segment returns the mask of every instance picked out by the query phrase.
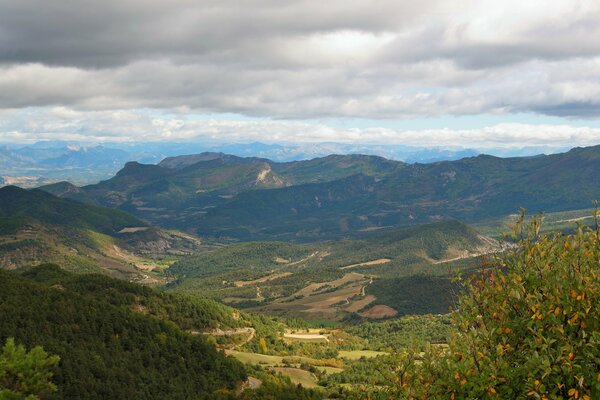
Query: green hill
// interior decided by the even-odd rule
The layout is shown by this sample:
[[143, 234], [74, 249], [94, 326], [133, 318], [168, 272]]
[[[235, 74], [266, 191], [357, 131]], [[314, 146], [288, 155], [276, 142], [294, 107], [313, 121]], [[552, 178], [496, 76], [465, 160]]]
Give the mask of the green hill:
[[[10, 337], [30, 348], [40, 344], [49, 352], [60, 356], [61, 360], [54, 377], [59, 391], [51, 398], [70, 399], [130, 398], [209, 399], [214, 391], [224, 388], [233, 389], [247, 377], [241, 364], [219, 352], [202, 337], [188, 334], [170, 320], [184, 318], [196, 326], [214, 324], [212, 313], [218, 316], [224, 307], [205, 302], [201, 305], [183, 301], [176, 303], [168, 296], [151, 293], [149, 289], [99, 276], [76, 277], [50, 265], [32, 270], [21, 276], [0, 270], [0, 342]], [[152, 314], [157, 311], [166, 312], [166, 318], [158, 318]]]
[[347, 317], [351, 314], [363, 312], [376, 305], [389, 306], [377, 309], [401, 314], [416, 313], [447, 312], [453, 288], [451, 281], [456, 269], [469, 269], [478, 265], [478, 256], [498, 249], [497, 243], [480, 235], [473, 229], [457, 221], [445, 221], [440, 223], [395, 229], [372, 235], [369, 239], [336, 241], [314, 244], [295, 244], [280, 242], [251, 242], [231, 245], [177, 261], [168, 271], [178, 279], [168, 286], [172, 290], [204, 294], [236, 306], [267, 313], [297, 317], [338, 319]]
[[0, 268], [11, 269], [47, 262], [55, 262], [73, 271], [84, 272], [102, 272], [112, 276], [127, 279], [141, 279], [149, 283], [159, 283], [151, 273], [143, 272], [137, 267], [143, 264], [146, 269], [153, 269], [151, 259], [161, 257], [188, 253], [198, 247], [199, 241], [191, 237], [173, 232], [167, 232], [151, 227], [144, 221], [121, 210], [85, 204], [72, 200], [60, 198], [39, 189], [27, 190], [12, 186], [0, 188]]
[[66, 199], [59, 198], [39, 189], [26, 190], [14, 186], [0, 187], [0, 218], [4, 219], [8, 218], [15, 219], [33, 219], [42, 223], [56, 225], [75, 226], [82, 229], [89, 229], [106, 234], [113, 235], [127, 227], [148, 227], [147, 223], [123, 211], [88, 205]]

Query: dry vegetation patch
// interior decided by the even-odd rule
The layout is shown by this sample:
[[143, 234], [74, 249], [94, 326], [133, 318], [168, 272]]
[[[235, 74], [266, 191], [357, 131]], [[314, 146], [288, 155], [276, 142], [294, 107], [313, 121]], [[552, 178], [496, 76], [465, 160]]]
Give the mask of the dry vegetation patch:
[[389, 306], [383, 305], [376, 305], [359, 314], [365, 318], [374, 319], [380, 319], [393, 317], [397, 315], [397, 311]]
[[235, 281], [234, 284], [237, 287], [243, 287], [271, 281], [292, 275], [292, 273], [290, 272], [284, 272], [280, 273], [276, 273], [257, 279], [249, 281]]
[[354, 264], [342, 267], [339, 269], [344, 270], [359, 267], [365, 266], [369, 266], [385, 264], [391, 262], [391, 259], [386, 258], [382, 258], [380, 259], [374, 260], [366, 262]]

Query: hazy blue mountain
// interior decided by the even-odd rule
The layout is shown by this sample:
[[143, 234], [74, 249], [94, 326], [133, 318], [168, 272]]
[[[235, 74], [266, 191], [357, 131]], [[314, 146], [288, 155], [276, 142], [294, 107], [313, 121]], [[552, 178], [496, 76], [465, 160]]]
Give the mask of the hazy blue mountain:
[[91, 184], [110, 178], [128, 162], [133, 161], [145, 164], [159, 164], [162, 160], [189, 154], [220, 153], [246, 158], [260, 158], [280, 162], [299, 161], [325, 157], [331, 154], [347, 155], [352, 154], [372, 155], [410, 163], [418, 162], [425, 163], [447, 160], [456, 160], [466, 157], [475, 156], [483, 152], [499, 156], [528, 156], [555, 152], [559, 149], [546, 147], [531, 147], [504, 149], [449, 149], [443, 148], [397, 145], [329, 143], [298, 143], [268, 144], [259, 142], [245, 143], [224, 143], [208, 140], [189, 142], [105, 143], [85, 143], [61, 141], [42, 141], [30, 145], [8, 144], [0, 149], [0, 184], [13, 184], [25, 187], [34, 187], [51, 182], [70, 181], [80, 185]]

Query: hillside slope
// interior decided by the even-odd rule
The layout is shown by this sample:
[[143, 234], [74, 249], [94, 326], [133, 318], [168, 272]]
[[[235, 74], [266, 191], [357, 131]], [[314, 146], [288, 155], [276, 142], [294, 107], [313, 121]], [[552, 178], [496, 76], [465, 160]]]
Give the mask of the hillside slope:
[[[175, 316], [187, 315], [187, 321], [201, 327], [212, 324], [223, 307], [216, 304], [205, 303], [201, 306], [152, 293], [149, 289], [98, 276], [74, 276], [51, 266], [44, 266], [27, 272], [24, 276], [0, 270], [0, 342], [10, 337], [29, 347], [41, 345], [49, 352], [61, 356], [60, 365], [54, 376], [59, 392], [47, 398], [65, 399], [136, 398], [159, 399], [210, 399], [214, 391], [224, 388], [233, 389], [247, 377], [242, 365], [218, 351], [202, 337], [188, 334], [175, 324], [150, 314], [162, 309]], [[213, 310], [218, 313], [213, 316], [209, 315]]]
[[341, 180], [289, 187], [267, 191], [242, 192], [226, 203], [211, 209], [195, 222], [199, 235], [229, 237], [245, 240], [252, 239], [305, 240], [326, 239], [358, 234], [362, 231], [384, 227], [418, 224], [448, 218], [454, 218], [470, 222], [507, 215], [523, 207], [532, 211], [556, 211], [589, 208], [593, 200], [600, 198], [600, 147], [574, 149], [566, 153], [548, 156], [503, 159], [489, 156], [480, 156], [456, 161], [427, 164], [412, 164], [395, 170], [379, 179], [367, 176], [357, 175]]
[[112, 276], [129, 279], [145, 279], [151, 282], [149, 274], [140, 270], [142, 259], [158, 255], [180, 254], [189, 252], [197, 248], [199, 242], [193, 238], [172, 232], [166, 232], [152, 227], [140, 219], [120, 210], [80, 203], [72, 200], [59, 198], [41, 190], [27, 190], [10, 186], [0, 189], [0, 268], [12, 269], [44, 262], [57, 262], [69, 269], [81, 272], [103, 272]]
[[168, 271], [178, 279], [167, 286], [170, 290], [200, 293], [239, 307], [248, 307], [257, 311], [294, 317], [340, 319], [355, 313], [367, 312], [373, 305], [380, 305], [393, 314], [447, 312], [451, 299], [452, 279], [457, 269], [474, 268], [480, 263], [478, 256], [499, 250], [498, 243], [480, 235], [473, 229], [457, 221], [445, 221], [439, 223], [391, 230], [373, 236], [368, 239], [335, 241], [317, 244], [296, 244], [281, 242], [254, 242], [235, 244], [177, 261]]
[[183, 228], [193, 230], [210, 209], [226, 204], [238, 194], [260, 190], [279, 188], [315, 182], [330, 182], [359, 173], [380, 178], [405, 164], [378, 157], [357, 155], [345, 156], [334, 155], [317, 159], [284, 163], [278, 163], [265, 159], [250, 157], [245, 158], [219, 153], [203, 153], [201, 154], [167, 158], [157, 165], [147, 165], [130, 162], [112, 178], [94, 185], [76, 188], [63, 182], [42, 187], [42, 189], [59, 196], [89, 203], [123, 209], [161, 226]]
[[267, 240], [310, 241], [358, 236], [364, 236], [362, 232], [388, 227], [419, 224], [451, 218], [473, 222], [488, 218], [502, 217], [524, 207], [532, 211], [558, 211], [589, 208], [593, 200], [600, 198], [600, 146], [574, 149], [566, 153], [544, 156], [517, 158], [501, 158], [483, 155], [459, 160], [424, 164], [406, 164], [377, 157], [354, 155], [325, 157], [301, 162], [279, 163], [257, 158], [243, 158], [216, 153], [171, 158], [158, 165], [129, 164], [112, 179], [77, 190], [54, 186], [45, 188], [55, 194], [122, 209], [143, 217], [160, 226], [175, 227], [222, 240]]

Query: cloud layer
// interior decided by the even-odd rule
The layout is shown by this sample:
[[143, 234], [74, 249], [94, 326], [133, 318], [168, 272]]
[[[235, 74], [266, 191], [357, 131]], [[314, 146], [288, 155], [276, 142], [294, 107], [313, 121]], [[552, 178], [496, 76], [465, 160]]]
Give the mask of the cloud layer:
[[247, 143], [257, 141], [272, 143], [300, 143], [331, 142], [361, 144], [382, 144], [445, 148], [504, 149], [516, 149], [526, 147], [538, 147], [560, 149], [598, 144], [600, 140], [600, 128], [518, 123], [505, 123], [477, 129], [443, 129], [409, 130], [378, 128], [341, 128], [321, 123], [283, 120], [246, 120], [200, 119], [193, 115], [166, 114], [159, 116], [145, 110], [89, 111], [78, 111], [63, 107], [0, 111], [0, 142], [20, 143], [60, 139], [70, 141], [92, 142], [205, 141], [214, 141], [229, 143]]
[[[600, 2], [580, 0], [459, 1], [335, 0], [324, 1], [230, 0], [112, 0], [92, 1], [0, 0], [0, 109], [49, 108], [35, 117], [43, 120], [53, 110], [87, 111], [89, 120], [102, 125], [102, 115], [139, 115], [136, 109], [147, 108], [172, 112], [210, 113], [236, 113], [259, 117], [301, 119], [324, 117], [386, 119], [447, 115], [503, 114], [525, 112], [564, 117], [597, 118], [600, 112]], [[289, 132], [303, 123], [273, 122], [255, 122]], [[581, 128], [565, 128], [557, 141], [574, 134], [587, 137]], [[345, 131], [343, 138], [369, 138], [369, 131]], [[500, 127], [487, 135], [503, 135], [516, 127]], [[110, 136], [120, 131], [108, 123], [101, 130]], [[155, 129], [143, 122], [135, 129]], [[211, 131], [206, 124], [194, 128]], [[459, 138], [474, 133], [455, 133]], [[218, 127], [227, 133], [230, 125]], [[21, 127], [14, 132], [32, 132]], [[329, 138], [327, 129], [319, 133]], [[62, 124], [72, 123], [66, 116]]]

